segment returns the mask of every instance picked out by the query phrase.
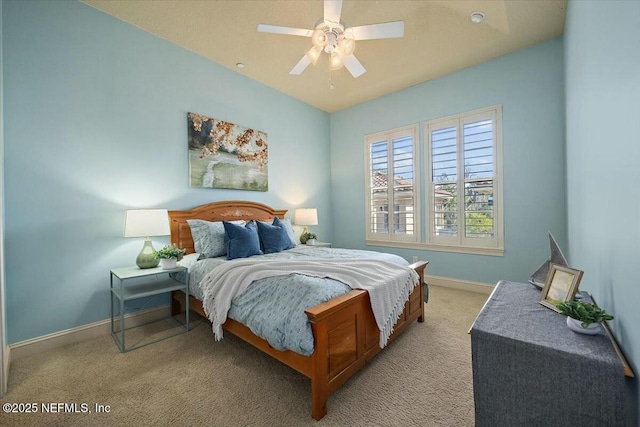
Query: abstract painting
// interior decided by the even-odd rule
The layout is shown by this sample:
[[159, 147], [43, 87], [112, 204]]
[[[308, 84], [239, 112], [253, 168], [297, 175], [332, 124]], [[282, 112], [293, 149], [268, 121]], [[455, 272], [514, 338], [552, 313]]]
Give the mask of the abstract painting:
[[204, 116], [196, 113], [188, 112], [188, 121], [189, 178], [191, 187], [235, 189], [258, 191], [268, 191], [268, 146], [266, 133], [221, 120]]

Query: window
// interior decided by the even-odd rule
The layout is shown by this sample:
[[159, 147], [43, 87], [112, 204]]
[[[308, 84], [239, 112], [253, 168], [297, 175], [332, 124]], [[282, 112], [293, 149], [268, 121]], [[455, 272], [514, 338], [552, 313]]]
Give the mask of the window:
[[[503, 248], [502, 238], [501, 155], [501, 107], [497, 106], [443, 119], [433, 120], [426, 123], [425, 130], [427, 165], [427, 201], [428, 223], [426, 236], [427, 244], [440, 245], [444, 248], [479, 249], [479, 253], [491, 253], [491, 248], [498, 250], [501, 255]], [[485, 247], [489, 251], [481, 251]]]
[[408, 127], [366, 136], [365, 140], [367, 193], [367, 239], [380, 241], [419, 242], [419, 233], [417, 225], [419, 221], [416, 184], [417, 168], [416, 152], [418, 127], [414, 125]]
[[[502, 255], [504, 251], [503, 236], [501, 142], [501, 105], [430, 121], [424, 124], [423, 150], [419, 150], [418, 129], [416, 125], [365, 136], [366, 211], [367, 243], [374, 245], [492, 255]], [[419, 168], [421, 164], [426, 166], [426, 172], [421, 179]], [[424, 192], [419, 189], [424, 184]]]

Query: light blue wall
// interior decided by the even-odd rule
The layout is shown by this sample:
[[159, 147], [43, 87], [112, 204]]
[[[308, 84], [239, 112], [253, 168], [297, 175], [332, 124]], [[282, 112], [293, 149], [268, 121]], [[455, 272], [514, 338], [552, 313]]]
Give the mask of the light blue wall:
[[[185, 209], [216, 200], [248, 199], [287, 209], [299, 206], [318, 207], [321, 224], [313, 230], [325, 239], [331, 240], [329, 157], [329, 115], [79, 2], [38, 1], [32, 2], [4, 2], [2, 34], [4, 73], [6, 273], [8, 340], [9, 344], [109, 318], [109, 269], [132, 264], [143, 241], [122, 238], [125, 208], [154, 207]], [[269, 146], [269, 189], [268, 193], [188, 188], [186, 115], [189, 110], [268, 132]], [[157, 238], [156, 248], [169, 240]]]
[[598, 304], [616, 316], [610, 323], [619, 342], [635, 369], [636, 377], [640, 372], [640, 276], [638, 267], [640, 257], [640, 1], [583, 2], [571, 1], [568, 8], [565, 37], [566, 83], [567, 173], [568, 199], [569, 244], [574, 262], [585, 271], [580, 287], [592, 293]]
[[383, 130], [426, 121], [502, 103], [503, 119], [505, 254], [500, 257], [374, 247], [369, 247], [399, 254], [410, 260], [413, 255], [430, 261], [427, 274], [494, 284], [501, 279], [525, 281], [549, 255], [547, 231], [551, 230], [562, 248], [566, 248], [565, 165], [564, 140], [563, 48], [562, 39], [557, 39], [445, 76], [331, 115], [331, 142], [332, 196], [334, 211], [334, 244], [365, 249], [364, 135]]
[[[3, 73], [2, 44], [0, 42], [0, 317], [0, 363], [3, 363], [0, 367], [0, 397], [5, 393], [8, 380], [8, 372], [6, 372], [4, 363], [5, 357], [8, 353], [6, 314], [5, 273], [4, 254], [4, 127], [3, 100], [4, 96], [3, 81], [2, 77]], [[2, 8], [3, 0], [0, 0], [0, 34], [2, 34]]]

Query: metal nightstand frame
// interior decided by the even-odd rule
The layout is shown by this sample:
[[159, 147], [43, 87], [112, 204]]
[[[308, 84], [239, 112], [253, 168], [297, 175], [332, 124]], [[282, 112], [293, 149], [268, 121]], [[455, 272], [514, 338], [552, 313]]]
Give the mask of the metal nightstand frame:
[[[182, 290], [188, 297], [188, 285], [170, 277], [171, 273], [186, 271], [186, 267], [179, 266], [173, 269], [164, 269], [160, 268], [142, 269], [135, 267], [128, 267], [113, 269], [110, 272], [111, 326], [111, 334], [121, 352], [127, 352], [189, 331], [189, 297], [186, 298], [185, 324], [171, 315], [171, 297], [169, 304], [169, 316], [164, 318], [127, 328], [125, 322], [125, 302], [136, 299], [171, 292], [175, 290]], [[176, 333], [135, 346], [126, 349], [125, 332], [142, 326], [165, 320], [170, 318], [184, 329]], [[115, 312], [116, 298], [119, 302], [119, 316], [120, 326], [119, 331], [115, 331]], [[135, 281], [138, 279], [136, 284], [125, 285], [125, 281]], [[168, 275], [165, 279], [158, 280], [161, 275]], [[139, 280], [145, 278], [149, 279], [143, 282]], [[113, 283], [119, 279], [119, 285]]]

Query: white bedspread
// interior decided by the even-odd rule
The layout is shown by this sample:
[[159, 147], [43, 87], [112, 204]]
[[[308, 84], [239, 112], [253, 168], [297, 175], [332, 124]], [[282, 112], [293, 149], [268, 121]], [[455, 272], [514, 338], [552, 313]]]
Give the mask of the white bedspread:
[[380, 348], [386, 346], [389, 337], [393, 331], [393, 327], [402, 313], [405, 304], [419, 278], [416, 272], [411, 268], [384, 261], [356, 259], [339, 259], [335, 260], [319, 259], [295, 260], [261, 260], [253, 259], [238, 259], [227, 262], [207, 274], [200, 283], [203, 293], [203, 307], [212, 325], [216, 340], [222, 339], [223, 334], [222, 325], [226, 320], [233, 298], [243, 293], [253, 281], [268, 277], [288, 275], [295, 273], [318, 277], [325, 277], [340, 281], [353, 289], [363, 289], [369, 292], [373, 312], [380, 334]]

